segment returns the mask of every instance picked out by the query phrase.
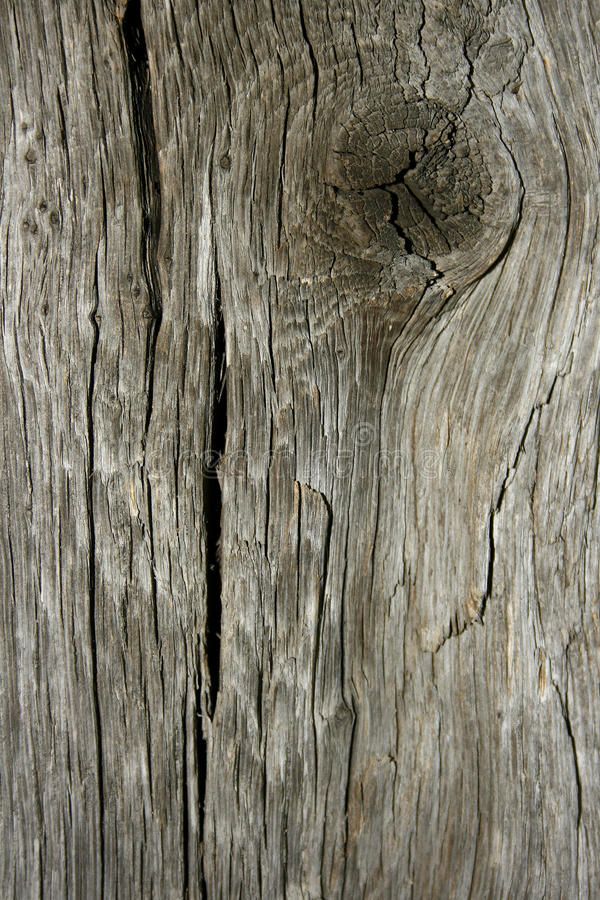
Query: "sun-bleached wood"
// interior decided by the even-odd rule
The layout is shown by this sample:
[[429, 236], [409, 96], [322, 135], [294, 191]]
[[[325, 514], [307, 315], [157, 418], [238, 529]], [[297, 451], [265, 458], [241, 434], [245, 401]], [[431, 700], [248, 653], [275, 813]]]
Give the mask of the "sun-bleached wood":
[[18, 898], [366, 898], [593, 897], [600, 891], [598, 462], [599, 458], [598, 61], [600, 6], [586, 0], [330, 0], [0, 0], [0, 326], [1, 494], [0, 583], [2, 896]]

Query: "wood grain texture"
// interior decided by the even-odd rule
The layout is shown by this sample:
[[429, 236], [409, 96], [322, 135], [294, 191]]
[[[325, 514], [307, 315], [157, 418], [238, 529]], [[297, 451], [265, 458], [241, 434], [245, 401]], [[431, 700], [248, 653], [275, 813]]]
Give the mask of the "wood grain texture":
[[599, 458], [598, 23], [597, 0], [381, 0], [377, 3], [310, 0], [60, 0], [0, 0], [1, 160], [0, 252], [2, 469], [0, 578], [2, 897], [593, 898], [600, 890], [598, 462]]

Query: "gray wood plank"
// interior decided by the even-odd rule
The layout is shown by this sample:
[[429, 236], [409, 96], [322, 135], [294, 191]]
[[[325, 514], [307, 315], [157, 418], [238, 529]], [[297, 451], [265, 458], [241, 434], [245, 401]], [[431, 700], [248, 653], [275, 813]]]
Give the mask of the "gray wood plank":
[[598, 371], [598, 8], [586, 2], [383, 0], [375, 4], [291, 0], [4, 3], [0, 6], [2, 186], [0, 229], [2, 468], [1, 598], [3, 895], [18, 897], [593, 897], [599, 891], [598, 766]]

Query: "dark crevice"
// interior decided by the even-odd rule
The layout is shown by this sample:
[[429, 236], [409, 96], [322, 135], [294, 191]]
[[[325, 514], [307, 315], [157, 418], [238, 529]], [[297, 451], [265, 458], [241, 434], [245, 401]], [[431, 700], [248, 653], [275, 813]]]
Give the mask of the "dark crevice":
[[[160, 644], [160, 636], [158, 614], [158, 588], [156, 576], [155, 551], [154, 538], [153, 515], [153, 505], [151, 483], [149, 478], [146, 478], [146, 504], [148, 512], [148, 523], [145, 532], [147, 534], [150, 560], [150, 580], [152, 604], [154, 632], [155, 641], [157, 648]], [[162, 659], [160, 665], [162, 672]]]
[[152, 414], [154, 382], [155, 350], [162, 317], [162, 304], [157, 260], [161, 213], [161, 195], [157, 144], [154, 125], [148, 53], [142, 19], [140, 0], [129, 0], [122, 23], [122, 30], [128, 62], [130, 82], [133, 125], [135, 137], [139, 187], [142, 212], [141, 256], [148, 295], [148, 306], [144, 313], [149, 322], [147, 333], [145, 366], [146, 376], [146, 409], [144, 443], [146, 442]]
[[222, 603], [221, 598], [222, 586], [220, 553], [222, 500], [217, 468], [225, 450], [227, 423], [227, 394], [225, 373], [226, 361], [226, 344], [221, 295], [221, 285], [215, 251], [215, 299], [213, 329], [213, 354], [211, 387], [213, 402], [209, 427], [209, 458], [204, 474], [204, 499], [206, 542], [206, 567], [207, 601], [205, 642], [206, 661], [210, 678], [210, 703], [209, 716], [214, 716], [220, 680], [220, 642]]
[[[142, 20], [140, 0], [129, 0], [122, 22], [122, 30], [127, 56], [130, 81], [132, 117], [136, 148], [135, 156], [138, 168], [138, 182], [142, 216], [141, 243], [141, 256], [143, 271], [148, 293], [148, 305], [144, 313], [149, 322], [146, 335], [145, 370], [146, 405], [143, 443], [145, 451], [152, 413], [153, 401], [155, 354], [156, 344], [162, 316], [162, 306], [157, 259], [160, 230], [161, 202], [158, 155], [154, 126], [148, 54]], [[146, 477], [147, 535], [149, 544], [151, 585], [155, 642], [159, 646], [158, 599], [153, 528], [153, 506], [150, 480]]]
[[408, 254], [412, 254], [415, 252], [414, 245], [410, 237], [404, 230], [400, 224], [399, 204], [398, 195], [394, 190], [387, 187], [380, 188], [386, 192], [390, 199], [391, 206], [390, 223], [404, 243]]
[[[397, 174], [394, 180], [394, 184], [404, 186], [416, 204], [418, 208], [435, 231], [441, 236], [449, 251], [450, 247], [446, 238], [435, 219], [425, 205], [422, 198], [417, 190], [412, 187], [406, 179], [410, 172], [414, 171], [418, 163], [415, 151], [410, 151], [409, 156], [409, 163], [406, 168]], [[392, 185], [386, 185], [384, 190]]]
[[[355, 743], [357, 728], [357, 715], [353, 700], [351, 707], [352, 720], [347, 755], [347, 767], [346, 780], [344, 794], [344, 814], [343, 818], [344, 826], [344, 852], [347, 857], [350, 838], [350, 815], [351, 793], [353, 770], [355, 763], [354, 755], [355, 753]], [[341, 890], [341, 897], [347, 896], [346, 890], [349, 865], [344, 866]]]
[[421, 14], [416, 37], [416, 43], [424, 61], [424, 68], [425, 70], [423, 79], [421, 81], [423, 92], [425, 95], [425, 85], [429, 78], [431, 67], [425, 50], [423, 46], [423, 34], [426, 22], [426, 13], [425, 0], [422, 0], [421, 5]]
[[[145, 353], [145, 384], [146, 406], [144, 421], [143, 448], [145, 455], [153, 405], [155, 350], [162, 317], [162, 304], [157, 260], [160, 231], [161, 199], [157, 143], [154, 127], [149, 61], [141, 12], [141, 0], [129, 0], [122, 22], [122, 30], [128, 64], [131, 98], [131, 110], [135, 144], [135, 159], [137, 163], [138, 186], [142, 217], [140, 256], [148, 295], [147, 306], [142, 315], [148, 320]], [[148, 543], [154, 635], [156, 646], [160, 647], [160, 637], [153, 520], [153, 503], [151, 483], [146, 471], [144, 455], [144, 475], [147, 513], [147, 521], [144, 530]]]
[[564, 697], [557, 683], [553, 681], [553, 685], [559, 700], [560, 709], [564, 722], [572, 753], [574, 770], [577, 802], [577, 828], [578, 836], [580, 831], [582, 822], [583, 802], [583, 791], [575, 738], [573, 731], [569, 710], [568, 695], [568, 681]]
[[[325, 495], [319, 492], [327, 513], [327, 523], [324, 536], [322, 559], [322, 572], [319, 587], [317, 612], [315, 628], [316, 639], [314, 645], [312, 664], [312, 686], [311, 701], [313, 734], [315, 753], [317, 755], [318, 742], [316, 706], [317, 702], [317, 686], [319, 682], [318, 671], [320, 652], [323, 645], [323, 619], [326, 601], [326, 593], [330, 559], [331, 541], [333, 526], [333, 515], [331, 506]], [[317, 794], [317, 782], [315, 779], [315, 805], [318, 799]], [[318, 762], [315, 755], [315, 768]]]
[[184, 898], [188, 898], [190, 894], [190, 860], [189, 856], [190, 824], [189, 796], [190, 786], [188, 775], [188, 691], [186, 686], [186, 691], [183, 701], [183, 708], [181, 725], [182, 731], [182, 853], [183, 880], [182, 893]]
[[277, 241], [279, 246], [281, 246], [281, 236], [283, 224], [284, 177], [285, 173], [286, 150], [288, 127], [288, 121], [290, 109], [290, 99], [288, 93], [282, 128], [282, 137], [279, 168], [278, 194], [277, 209]]
[[488, 560], [486, 578], [486, 585], [484, 594], [482, 598], [479, 613], [479, 618], [482, 623], [485, 615], [487, 603], [491, 596], [493, 588], [495, 555], [494, 530], [494, 521], [495, 513], [499, 507], [496, 507], [496, 509], [491, 511], [488, 523]]
[[303, 3], [299, 0], [299, 16], [302, 35], [307, 47], [313, 75], [313, 126], [315, 121], [316, 115], [318, 87], [319, 81], [318, 65], [312, 44], [308, 36], [304, 14]]
[[398, 173], [393, 180], [396, 184], [404, 183], [404, 180], [407, 175], [416, 168], [417, 163], [416, 154], [416, 150], [409, 150], [409, 155], [408, 163], [405, 168]]
[[98, 792], [99, 848], [100, 871], [99, 876], [99, 893], [101, 897], [104, 892], [104, 829], [105, 817], [104, 794], [104, 765], [102, 723], [99, 684], [98, 661], [98, 634], [96, 602], [97, 597], [96, 582], [96, 541], [93, 478], [95, 459], [95, 442], [93, 408], [95, 377], [100, 331], [97, 315], [99, 300], [98, 258], [96, 261], [94, 284], [94, 301], [89, 317], [93, 331], [87, 395], [87, 427], [88, 449], [87, 482], [87, 505], [89, 556], [88, 560], [89, 598], [89, 624], [92, 676], [93, 711], [95, 728]]
[[[152, 486], [145, 467], [145, 454], [153, 407], [154, 378], [156, 346], [162, 318], [162, 303], [158, 265], [158, 251], [161, 217], [161, 192], [157, 143], [154, 125], [149, 59], [142, 17], [141, 0], [129, 0], [123, 16], [121, 26], [128, 67], [135, 162], [137, 166], [137, 184], [141, 213], [140, 256], [143, 278], [147, 292], [147, 303], [142, 314], [147, 323], [145, 353], [145, 388], [146, 404], [143, 428], [143, 448], [144, 452], [143, 475], [145, 486], [147, 518], [144, 528], [149, 550], [153, 627], [156, 646], [160, 647], [160, 636], [154, 536]], [[162, 659], [160, 665], [162, 679]]]
[[353, 40], [355, 51], [355, 55], [356, 61], [358, 65], [359, 71], [359, 83], [362, 88], [364, 77], [361, 55], [358, 45], [355, 28], [353, 23], [351, 21], [350, 26], [350, 30]]
[[[131, 106], [135, 145], [135, 156], [138, 168], [138, 185], [142, 216], [141, 243], [141, 258], [144, 277], [148, 293], [148, 304], [143, 315], [149, 322], [146, 334], [145, 365], [145, 383], [146, 405], [144, 424], [143, 446], [145, 452], [152, 413], [153, 403], [155, 352], [162, 315], [162, 304], [157, 260], [160, 231], [161, 199], [157, 145], [154, 127], [148, 54], [142, 20], [140, 0], [129, 0], [122, 22], [122, 30], [128, 61], [131, 95]], [[150, 480], [145, 472], [146, 505], [148, 518], [146, 530], [150, 559], [151, 592], [156, 646], [160, 644], [158, 613], [158, 591], [155, 558], [152, 490]]]
[[426, 207], [423, 201], [417, 192], [405, 181], [402, 182], [420, 210], [433, 228], [443, 240], [447, 248], [448, 253], [450, 250], [450, 246], [446, 237], [432, 215]]
[[[205, 871], [204, 834], [207, 768], [207, 744], [203, 727], [202, 682], [197, 668], [194, 695], [193, 714], [195, 718], [192, 732], [194, 743], [194, 760], [198, 789], [198, 810], [199, 836], [201, 845], [200, 864], [200, 884], [201, 896], [204, 900], [207, 896]], [[186, 883], [189, 884], [189, 851], [186, 851], [185, 857], [186, 869]], [[201, 654], [200, 646], [198, 646], [196, 664], [198, 668]], [[189, 823], [189, 797], [186, 804], [186, 819]], [[189, 825], [184, 831], [184, 838], [189, 841]], [[185, 785], [186, 791], [188, 786], [186, 774]]]
[[433, 283], [443, 276], [437, 268], [435, 261], [424, 255], [416, 249], [410, 236], [401, 223], [400, 216], [399, 195], [396, 189], [400, 186], [404, 186], [435, 231], [439, 233], [447, 244], [446, 238], [441, 232], [437, 224], [419, 197], [407, 182], [406, 177], [418, 166], [417, 151], [410, 150], [408, 156], [408, 164], [387, 183], [374, 185], [370, 190], [382, 190], [389, 196], [391, 206], [389, 222], [402, 240], [409, 255], [413, 254], [422, 258], [433, 267], [434, 274], [429, 283]]
[[[221, 556], [221, 533], [222, 497], [217, 468], [225, 452], [227, 425], [226, 343], [217, 256], [215, 251], [215, 296], [212, 341], [211, 395], [213, 400], [209, 426], [207, 461], [204, 470], [204, 521], [206, 540], [206, 613], [203, 651], [208, 677], [208, 690], [203, 690], [201, 681], [198, 677], [195, 695], [196, 718], [195, 741], [199, 791], [199, 819], [200, 841], [204, 843], [206, 792], [208, 759], [206, 735], [202, 722], [202, 713], [212, 720], [215, 712], [220, 683], [222, 595]], [[201, 897], [207, 897], [206, 879], [202, 860]]]
[[483, 615], [485, 604], [485, 598], [483, 598], [477, 614], [472, 618], [461, 623], [457, 613], [450, 617], [448, 623], [446, 632], [431, 652], [436, 655], [444, 646], [448, 641], [459, 638], [466, 633], [469, 629], [478, 624], [483, 626]]
[[576, 744], [567, 705], [562, 710], [567, 733], [570, 743], [572, 751], [576, 786], [577, 802], [577, 829], [579, 833], [581, 827], [582, 815], [582, 784], [576, 747]]
[[[475, 87], [473, 78], [474, 72], [474, 63], [469, 52], [468, 46], [468, 42], [464, 40], [462, 49], [467, 65], [466, 79], [469, 93], [469, 100], [475, 93]], [[463, 105], [466, 106], [468, 101]]]

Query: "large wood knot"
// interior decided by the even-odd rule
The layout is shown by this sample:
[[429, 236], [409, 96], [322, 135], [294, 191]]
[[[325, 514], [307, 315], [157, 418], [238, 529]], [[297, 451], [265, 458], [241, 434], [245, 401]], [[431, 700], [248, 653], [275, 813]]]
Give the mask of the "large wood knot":
[[517, 223], [521, 196], [518, 173], [489, 113], [474, 100], [463, 111], [454, 111], [433, 100], [415, 96], [408, 97], [398, 89], [386, 96], [370, 97], [354, 101], [350, 113], [338, 118], [331, 129], [328, 149], [320, 168], [321, 190], [309, 212], [310, 230], [319, 249], [310, 261], [321, 260], [329, 276], [344, 290], [351, 288], [355, 294], [389, 293], [410, 296], [435, 283], [451, 293], [480, 277], [501, 255]]

